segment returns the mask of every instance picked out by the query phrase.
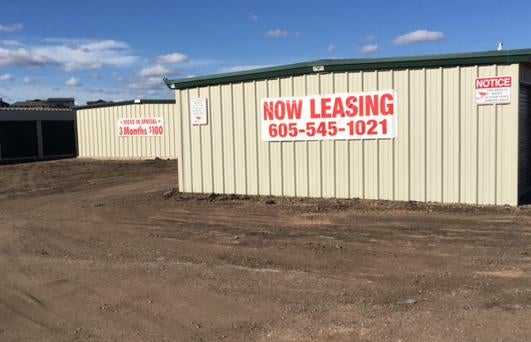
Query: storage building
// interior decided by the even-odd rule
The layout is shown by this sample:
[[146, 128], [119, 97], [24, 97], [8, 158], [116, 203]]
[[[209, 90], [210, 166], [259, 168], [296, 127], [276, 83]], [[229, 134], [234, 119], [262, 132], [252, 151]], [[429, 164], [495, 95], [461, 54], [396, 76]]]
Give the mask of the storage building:
[[75, 115], [73, 108], [50, 106], [44, 104], [44, 106], [10, 106], [0, 107], [0, 162], [69, 158], [76, 156]]
[[175, 120], [175, 100], [134, 100], [119, 102], [99, 102], [76, 108], [77, 127], [79, 147], [79, 157], [86, 158], [115, 160], [120, 159], [150, 159], [154, 158], [173, 159], [177, 158], [176, 145], [177, 134]]
[[490, 52], [398, 58], [326, 60], [210, 76], [165, 81], [176, 92], [176, 116], [175, 120], [176, 156], [179, 161], [179, 188], [185, 192], [340, 198], [355, 198], [478, 204], [515, 205], [524, 201], [530, 190], [530, 140], [529, 97], [531, 81], [531, 50], [507, 50]]

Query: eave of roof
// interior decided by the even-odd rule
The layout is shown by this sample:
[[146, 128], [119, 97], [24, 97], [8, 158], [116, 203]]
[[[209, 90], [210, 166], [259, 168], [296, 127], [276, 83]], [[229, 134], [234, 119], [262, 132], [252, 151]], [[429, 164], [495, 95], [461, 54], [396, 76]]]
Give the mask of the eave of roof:
[[517, 50], [509, 50], [454, 54], [416, 56], [406, 57], [351, 59], [326, 59], [293, 64], [235, 72], [218, 74], [182, 79], [171, 80], [167, 79], [164, 80], [168, 87], [172, 89], [182, 89], [205, 86], [285, 77], [296, 76], [306, 74], [354, 71], [381, 70], [438, 67], [502, 64], [525, 63], [531, 62], [531, 49], [521, 49]]
[[30, 112], [37, 111], [48, 111], [48, 112], [52, 111], [71, 112], [75, 110], [73, 108], [69, 108], [49, 107], [0, 107], [0, 111], [32, 111]]
[[77, 106], [73, 109], [77, 110], [97, 108], [110, 107], [129, 105], [140, 104], [175, 104], [175, 100], [167, 99], [143, 99], [139, 100], [134, 100], [114, 102], [110, 102], [93, 104], [89, 105]]

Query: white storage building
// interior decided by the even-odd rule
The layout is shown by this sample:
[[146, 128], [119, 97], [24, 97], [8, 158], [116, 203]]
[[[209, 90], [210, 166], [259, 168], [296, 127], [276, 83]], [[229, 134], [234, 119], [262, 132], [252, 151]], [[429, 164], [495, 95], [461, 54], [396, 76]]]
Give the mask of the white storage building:
[[77, 131], [79, 147], [79, 157], [85, 158], [115, 160], [124, 159], [150, 159], [154, 158], [169, 159], [177, 159], [177, 149], [176, 116], [174, 100], [134, 100], [119, 102], [106, 102], [77, 107], [76, 111]]
[[[175, 117], [171, 119], [175, 126], [167, 148], [179, 161], [179, 187], [184, 192], [342, 198], [356, 198], [478, 204], [515, 205], [524, 201], [530, 190], [530, 143], [529, 96], [531, 80], [531, 50], [510, 50], [477, 53], [376, 59], [324, 60], [241, 72], [165, 81], [175, 92]], [[95, 147], [105, 151], [109, 142], [116, 146], [121, 139], [114, 137]], [[81, 126], [87, 125], [88, 114], [77, 118]], [[134, 152], [119, 155], [141, 155], [137, 146]], [[117, 120], [115, 115], [109, 117], [109, 126]], [[88, 156], [107, 154], [82, 152]], [[133, 104], [127, 115], [133, 115]]]

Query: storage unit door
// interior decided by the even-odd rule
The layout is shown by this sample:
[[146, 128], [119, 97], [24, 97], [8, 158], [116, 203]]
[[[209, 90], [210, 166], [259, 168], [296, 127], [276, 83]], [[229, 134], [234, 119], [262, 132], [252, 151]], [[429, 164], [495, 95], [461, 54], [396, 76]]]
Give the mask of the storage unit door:
[[75, 156], [75, 144], [74, 121], [42, 121], [43, 147], [43, 152], [45, 157], [62, 156]]
[[519, 133], [519, 186], [519, 200], [520, 204], [527, 204], [531, 203], [531, 122], [530, 99], [531, 86], [527, 85], [522, 85], [520, 86]]
[[1, 159], [6, 160], [37, 158], [38, 150], [36, 126], [36, 121], [4, 121], [0, 123], [0, 151]]

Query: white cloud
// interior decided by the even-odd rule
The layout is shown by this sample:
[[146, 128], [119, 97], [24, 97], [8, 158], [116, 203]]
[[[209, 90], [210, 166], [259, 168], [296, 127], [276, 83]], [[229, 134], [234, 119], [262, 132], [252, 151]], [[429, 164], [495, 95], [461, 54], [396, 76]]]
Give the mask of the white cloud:
[[424, 30], [419, 30], [411, 32], [406, 34], [396, 37], [393, 42], [397, 45], [406, 45], [418, 43], [427, 42], [439, 41], [445, 38], [444, 33], [440, 32]]
[[266, 32], [265, 35], [268, 38], [275, 38], [273, 39], [282, 38], [287, 38], [289, 34], [289, 31], [283, 29], [275, 28], [277, 29], [273, 29]]
[[85, 44], [91, 42], [91, 40], [89, 39], [82, 39], [68, 38], [52, 37], [50, 38], [46, 38], [42, 39], [42, 42], [49, 44], [71, 45], [78, 45]]
[[70, 77], [65, 83], [66, 86], [70, 87], [74, 87], [74, 88], [79, 86], [81, 85], [80, 80], [74, 77]]
[[85, 43], [80, 45], [79, 48], [88, 51], [95, 51], [116, 50], [122, 50], [129, 49], [129, 45], [126, 43], [121, 41], [111, 40], [103, 40], [99, 41], [94, 41]]
[[153, 91], [148, 91], [151, 89], [138, 89], [131, 87], [102, 86], [92, 87], [87, 86], [69, 87], [63, 84], [59, 86], [45, 83], [45, 81], [39, 83], [39, 86], [29, 86], [26, 84], [9, 83], [11, 84], [3, 86], [0, 82], [0, 96], [10, 102], [12, 102], [29, 99], [44, 99], [52, 97], [57, 97], [59, 93], [61, 97], [74, 97], [77, 104], [83, 104], [87, 101], [92, 101], [100, 99], [113, 101], [128, 100], [139, 98], [153, 97], [160, 98], [170, 98], [175, 95], [162, 83], [162, 79], [158, 78], [159, 85], [152, 87]]
[[160, 90], [164, 89], [165, 86], [162, 78], [161, 77], [157, 77], [153, 76], [155, 77], [144, 77], [137, 80], [129, 84], [130, 89], [141, 90]]
[[142, 69], [139, 74], [142, 77], [161, 77], [169, 73], [170, 69], [162, 65], [158, 64], [151, 66]]
[[11, 33], [20, 31], [23, 29], [23, 25], [19, 23], [14, 23], [16, 24], [10, 24], [4, 25], [0, 24], [0, 32]]
[[250, 70], [264, 68], [272, 66], [273, 65], [235, 65], [237, 66], [225, 67], [220, 69], [219, 72], [226, 73], [232, 72], [236, 72]]
[[0, 43], [0, 45], [9, 46], [11, 47], [16, 46], [22, 46], [22, 43], [16, 40], [1, 40]]
[[117, 67], [122, 67], [132, 65], [138, 58], [131, 54], [126, 43], [112, 40], [95, 40], [82, 42], [73, 40], [69, 43], [41, 45], [29, 47], [0, 47], [0, 66], [58, 66], [67, 71], [91, 69], [97, 69], [108, 66]]
[[162, 64], [178, 64], [183, 63], [188, 61], [188, 57], [184, 54], [178, 52], [174, 52], [169, 54], [163, 55], [157, 57], [157, 63]]
[[376, 52], [379, 50], [379, 46], [378, 45], [374, 43], [370, 43], [370, 44], [363, 45], [360, 49], [360, 51], [364, 54], [371, 54]]
[[23, 83], [28, 84], [32, 82], [32, 79], [29, 77], [27, 76], [23, 78]]
[[139, 91], [159, 92], [166, 87], [165, 86], [163, 80], [164, 76], [182, 75], [182, 70], [179, 69], [200, 65], [207, 65], [212, 63], [209, 61], [202, 61], [190, 60], [187, 55], [177, 52], [161, 55], [155, 58], [152, 64], [141, 69], [133, 80], [129, 82], [129, 88]]
[[0, 66], [39, 66], [47, 64], [52, 62], [47, 56], [41, 55], [23, 48], [4, 48], [0, 47]]
[[176, 71], [164, 65], [160, 64], [155, 64], [141, 69], [137, 77], [133, 81], [129, 83], [129, 88], [134, 90], [143, 91], [154, 90], [161, 91], [165, 86], [163, 82], [163, 77], [171, 73], [176, 73]]
[[13, 81], [14, 79], [14, 78], [11, 74], [7, 73], [3, 74], [1, 74], [0, 77], [0, 81]]
[[328, 45], [327, 50], [328, 52], [332, 54], [333, 53], [335, 52], [336, 48], [336, 46], [335, 45], [331, 43], [331, 44]]

